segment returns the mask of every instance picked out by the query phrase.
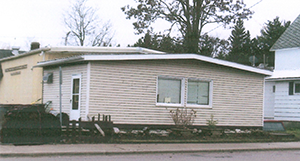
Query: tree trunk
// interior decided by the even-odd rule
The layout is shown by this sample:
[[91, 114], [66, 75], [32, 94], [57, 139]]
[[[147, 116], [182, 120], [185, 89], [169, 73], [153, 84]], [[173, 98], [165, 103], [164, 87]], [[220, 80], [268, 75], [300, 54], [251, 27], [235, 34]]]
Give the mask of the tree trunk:
[[199, 37], [197, 31], [196, 33], [194, 32], [187, 32], [186, 37], [185, 35], [184, 48], [185, 51], [184, 52], [190, 53], [194, 53], [198, 54], [199, 53], [198, 49], [199, 49], [198, 43], [199, 41]]

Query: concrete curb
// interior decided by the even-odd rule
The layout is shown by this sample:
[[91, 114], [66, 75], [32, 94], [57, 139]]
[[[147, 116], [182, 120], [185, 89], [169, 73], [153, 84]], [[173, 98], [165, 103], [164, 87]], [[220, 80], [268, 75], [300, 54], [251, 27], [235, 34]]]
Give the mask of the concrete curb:
[[30, 154], [26, 153], [16, 153], [0, 154], [0, 157], [33, 157], [52, 156], [73, 156], [96, 155], [121, 155], [140, 154], [159, 154], [178, 153], [197, 153], [212, 152], [210, 153], [217, 152], [234, 152], [253, 151], [281, 151], [296, 150], [300, 150], [300, 148], [293, 148], [289, 149], [259, 149], [255, 150], [251, 149], [247, 149], [239, 150], [241, 149], [225, 150], [210, 150], [190, 151], [152, 151], [150, 152], [146, 151], [140, 152], [142, 151], [136, 152], [92, 152], [82, 153], [84, 152], [77, 153], [79, 152], [65, 153], [34, 153]]
[[225, 152], [248, 151], [267, 151], [290, 150], [300, 150], [300, 142], [286, 142], [284, 143], [233, 143], [211, 144], [76, 144], [60, 145], [62, 144], [54, 145], [46, 145], [24, 146], [0, 145], [0, 157], [7, 157], [30, 156], [34, 157], [37, 156], [56, 156], [79, 155], [114, 155], [137, 154], [144, 154], [167, 153], [189, 153], [212, 152]]

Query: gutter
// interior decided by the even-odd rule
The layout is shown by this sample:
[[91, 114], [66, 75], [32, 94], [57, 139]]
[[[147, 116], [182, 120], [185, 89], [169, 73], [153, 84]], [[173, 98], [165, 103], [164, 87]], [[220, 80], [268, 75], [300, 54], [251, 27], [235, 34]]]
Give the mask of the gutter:
[[49, 47], [43, 47], [45, 48], [41, 48], [29, 51], [25, 53], [14, 56], [8, 57], [1, 59], [0, 58], [0, 62], [3, 62], [9, 60], [15, 59], [26, 56], [42, 52], [45, 52], [51, 50], [51, 48]]
[[300, 77], [289, 77], [283, 78], [284, 77], [280, 78], [265, 78], [265, 81], [289, 81], [300, 80]]
[[170, 59], [179, 60], [193, 59], [197, 60], [210, 63], [229, 67], [242, 70], [251, 72], [268, 76], [272, 76], [272, 72], [267, 70], [252, 67], [244, 65], [226, 61], [207, 57], [195, 54], [141, 54], [133, 54], [129, 55], [125, 54], [120, 54], [122, 55], [85, 55], [77, 56], [66, 58], [40, 62], [34, 67], [41, 67], [48, 66], [57, 65], [65, 63], [71, 63], [81, 61], [116, 61], [137, 60], [172, 60]]
[[56, 59], [48, 61], [38, 62], [38, 64], [32, 67], [34, 68], [39, 67], [52, 66], [61, 64], [66, 63], [71, 63], [78, 62], [83, 60], [85, 59], [81, 56], [74, 56], [76, 57], [72, 57], [60, 59]]
[[116, 53], [123, 54], [127, 53], [134, 54], [132, 53], [141, 54], [165, 54], [165, 52], [155, 50], [139, 47], [129, 47], [125, 48], [117, 47], [90, 47], [72, 46], [63, 46], [59, 47], [51, 47], [51, 51], [48, 52], [63, 53], [105, 53], [107, 54], [112, 53]]

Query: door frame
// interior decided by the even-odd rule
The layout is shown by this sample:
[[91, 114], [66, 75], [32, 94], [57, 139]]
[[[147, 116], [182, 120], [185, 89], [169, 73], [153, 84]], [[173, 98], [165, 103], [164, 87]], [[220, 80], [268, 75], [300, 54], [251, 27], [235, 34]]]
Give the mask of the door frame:
[[[81, 81], [82, 77], [81, 79], [81, 74], [72, 74], [71, 81], [71, 88], [70, 103], [70, 120], [78, 120], [80, 117], [81, 105], [80, 107], [81, 103]], [[75, 79], [79, 79], [79, 86], [78, 101], [78, 108], [77, 110], [73, 110], [73, 94], [74, 96], [73, 89], [74, 81]]]

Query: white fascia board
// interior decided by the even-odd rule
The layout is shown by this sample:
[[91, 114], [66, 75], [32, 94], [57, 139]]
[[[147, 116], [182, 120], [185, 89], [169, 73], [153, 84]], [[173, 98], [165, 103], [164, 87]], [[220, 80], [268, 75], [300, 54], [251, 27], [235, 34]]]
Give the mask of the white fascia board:
[[78, 62], [83, 60], [83, 57], [81, 56], [74, 56], [76, 57], [72, 57], [60, 59], [56, 59], [47, 61], [39, 62], [33, 67], [42, 67], [54, 65], [63, 64], [69, 63]]
[[160, 55], [83, 55], [84, 60], [88, 61], [105, 60], [162, 60], [179, 59], [183, 60], [184, 59], [193, 59], [211, 63], [220, 65], [234, 68], [247, 71], [265, 75], [272, 75], [272, 71], [257, 68], [227, 61], [212, 58], [195, 54], [162, 54]]
[[270, 51], [275, 51], [273, 52], [280, 51], [293, 50], [299, 50], [300, 48], [300, 47], [295, 47], [291, 48], [287, 48], [275, 49], [270, 49]]
[[30, 55], [38, 53], [45, 52], [49, 50], [51, 50], [47, 47], [43, 48], [38, 48], [40, 49], [31, 50], [29, 51], [18, 55], [7, 57], [0, 59], [0, 62], [9, 60], [16, 59]]
[[73, 46], [63, 46], [61, 47], [51, 47], [50, 51], [48, 52], [63, 53], [121, 53], [119, 54], [126, 53], [135, 53], [152, 54], [164, 54], [165, 52], [144, 48], [138, 47], [124, 47], [126, 48], [118, 47], [91, 47]]
[[293, 70], [274, 70], [273, 74], [269, 77], [266, 78], [266, 80], [290, 80], [299, 79], [300, 77], [300, 69], [297, 69]]

